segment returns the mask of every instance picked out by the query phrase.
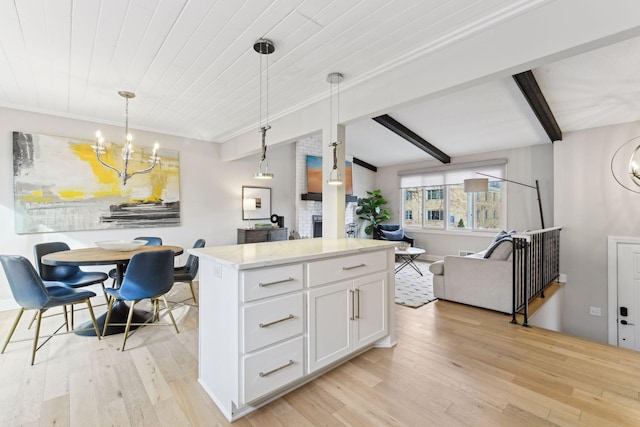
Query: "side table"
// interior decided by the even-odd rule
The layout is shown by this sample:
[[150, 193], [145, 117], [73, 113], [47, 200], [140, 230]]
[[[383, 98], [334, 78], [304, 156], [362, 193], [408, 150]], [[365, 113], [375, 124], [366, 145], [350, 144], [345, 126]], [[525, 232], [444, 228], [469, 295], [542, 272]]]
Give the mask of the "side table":
[[401, 264], [395, 269], [395, 273], [397, 273], [401, 270], [408, 265], [410, 266], [417, 272], [422, 276], [423, 275], [419, 268], [415, 265], [414, 260], [426, 252], [424, 249], [412, 247], [410, 247], [405, 250], [395, 249], [395, 254], [401, 259]]

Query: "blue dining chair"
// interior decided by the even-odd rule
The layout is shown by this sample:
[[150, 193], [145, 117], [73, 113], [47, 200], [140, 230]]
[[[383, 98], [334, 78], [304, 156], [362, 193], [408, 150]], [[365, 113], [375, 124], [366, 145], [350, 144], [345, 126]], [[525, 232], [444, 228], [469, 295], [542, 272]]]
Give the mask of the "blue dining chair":
[[[116, 300], [131, 301], [121, 350], [124, 351], [131, 326], [152, 325], [150, 326], [171, 325], [167, 323], [131, 323], [135, 306], [138, 302], [144, 299], [150, 299], [153, 307], [153, 314], [149, 321], [159, 320], [159, 300], [162, 300], [177, 334], [179, 331], [171, 310], [165, 297], [166, 293], [170, 291], [173, 285], [173, 273], [174, 253], [170, 250], [160, 250], [158, 251], [137, 253], [131, 258], [121, 285], [118, 289], [109, 288], [105, 291], [110, 296], [103, 332], [104, 337], [108, 328], [112, 310]], [[123, 324], [112, 324], [121, 326]]]
[[[37, 310], [37, 319], [31, 357], [31, 365], [34, 364], [36, 351], [52, 337], [58, 335], [89, 330], [87, 329], [69, 331], [66, 313], [66, 306], [81, 303], [86, 303], [93, 323], [93, 328], [100, 340], [100, 334], [91, 303], [90, 298], [96, 296], [94, 292], [85, 290], [79, 291], [65, 286], [61, 283], [57, 286], [51, 282], [47, 288], [29, 260], [21, 256], [15, 255], [0, 255], [0, 262], [3, 267], [14, 298], [21, 307], [0, 353], [4, 352], [12, 337], [24, 311], [30, 309]], [[67, 332], [58, 332], [62, 325], [39, 346], [38, 345], [42, 317], [44, 312], [55, 307], [63, 307]]]
[[[88, 272], [81, 270], [78, 266], [64, 265], [55, 266], [43, 264], [42, 257], [48, 254], [63, 251], [70, 250], [70, 248], [65, 242], [48, 242], [34, 245], [34, 257], [38, 272], [42, 280], [46, 282], [52, 281], [61, 283], [70, 288], [77, 288], [89, 286], [100, 283], [106, 300], [107, 299], [104, 283], [108, 278], [107, 274], [102, 272]], [[73, 329], [74, 323], [74, 312], [72, 307], [71, 314], [71, 324]]]
[[[144, 240], [147, 242], [144, 246], [159, 246], [163, 245], [162, 238], [158, 237], [137, 237], [133, 239], [136, 240]], [[116, 286], [115, 285], [117, 280], [117, 269], [111, 269], [108, 274], [108, 275], [112, 280], [113, 278], [112, 287]]]
[[[193, 283], [197, 274], [199, 266], [199, 258], [193, 255], [189, 255], [185, 264], [185, 265], [174, 268], [174, 282], [177, 283], [184, 282], [189, 283], [193, 300], [196, 305], [198, 303]], [[206, 243], [204, 239], [197, 239], [192, 248], [204, 248]]]

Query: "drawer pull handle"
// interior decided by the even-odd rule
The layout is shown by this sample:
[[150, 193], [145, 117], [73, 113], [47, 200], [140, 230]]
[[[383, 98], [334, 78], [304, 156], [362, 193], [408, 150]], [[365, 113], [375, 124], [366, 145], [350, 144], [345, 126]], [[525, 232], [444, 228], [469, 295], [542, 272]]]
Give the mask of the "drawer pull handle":
[[261, 323], [259, 325], [260, 328], [265, 328], [284, 321], [292, 319], [295, 317], [293, 314], [291, 314], [286, 317], [281, 319], [270, 322], [265, 324]]
[[283, 283], [284, 283], [296, 280], [290, 276], [289, 278], [281, 280], [271, 282], [263, 283], [259, 283], [259, 287], [265, 287]]
[[270, 375], [285, 368], [294, 364], [295, 363], [293, 360], [289, 360], [287, 363], [279, 367], [267, 372], [259, 372], [259, 376], [261, 377], [265, 377]]
[[347, 267], [343, 267], [343, 270], [346, 271], [358, 268], [364, 267], [367, 265], [363, 263], [361, 263], [361, 264], [353, 266]]

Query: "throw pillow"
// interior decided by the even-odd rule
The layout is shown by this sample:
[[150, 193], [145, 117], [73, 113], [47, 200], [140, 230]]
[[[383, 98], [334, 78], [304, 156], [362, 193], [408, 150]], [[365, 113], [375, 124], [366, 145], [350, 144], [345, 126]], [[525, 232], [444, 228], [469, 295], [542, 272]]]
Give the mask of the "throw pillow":
[[485, 252], [484, 257], [486, 259], [495, 259], [506, 260], [512, 252], [513, 248], [513, 243], [512, 238], [510, 235], [498, 241], [493, 243], [489, 246]]
[[388, 231], [380, 229], [378, 230], [380, 234], [380, 235], [383, 240], [395, 241], [402, 240], [404, 233], [403, 229], [401, 229], [394, 231]]

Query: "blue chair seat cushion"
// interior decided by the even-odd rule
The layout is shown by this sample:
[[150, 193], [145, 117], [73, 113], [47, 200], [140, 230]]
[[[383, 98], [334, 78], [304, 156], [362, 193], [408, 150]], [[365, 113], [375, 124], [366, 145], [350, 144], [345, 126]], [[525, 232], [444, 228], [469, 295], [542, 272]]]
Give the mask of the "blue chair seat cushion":
[[94, 292], [85, 290], [79, 291], [62, 286], [47, 286], [47, 290], [49, 293], [50, 298], [49, 299], [42, 308], [48, 308], [57, 307], [62, 305], [66, 305], [82, 301], [96, 296]]
[[64, 284], [69, 287], [73, 288], [86, 286], [101, 283], [108, 279], [108, 274], [101, 272], [90, 272], [80, 271], [72, 276], [64, 279]]
[[394, 231], [389, 231], [381, 229], [380, 228], [379, 232], [382, 238], [386, 240], [393, 241], [398, 241], [403, 239], [404, 235], [404, 231], [403, 229], [399, 229]]

